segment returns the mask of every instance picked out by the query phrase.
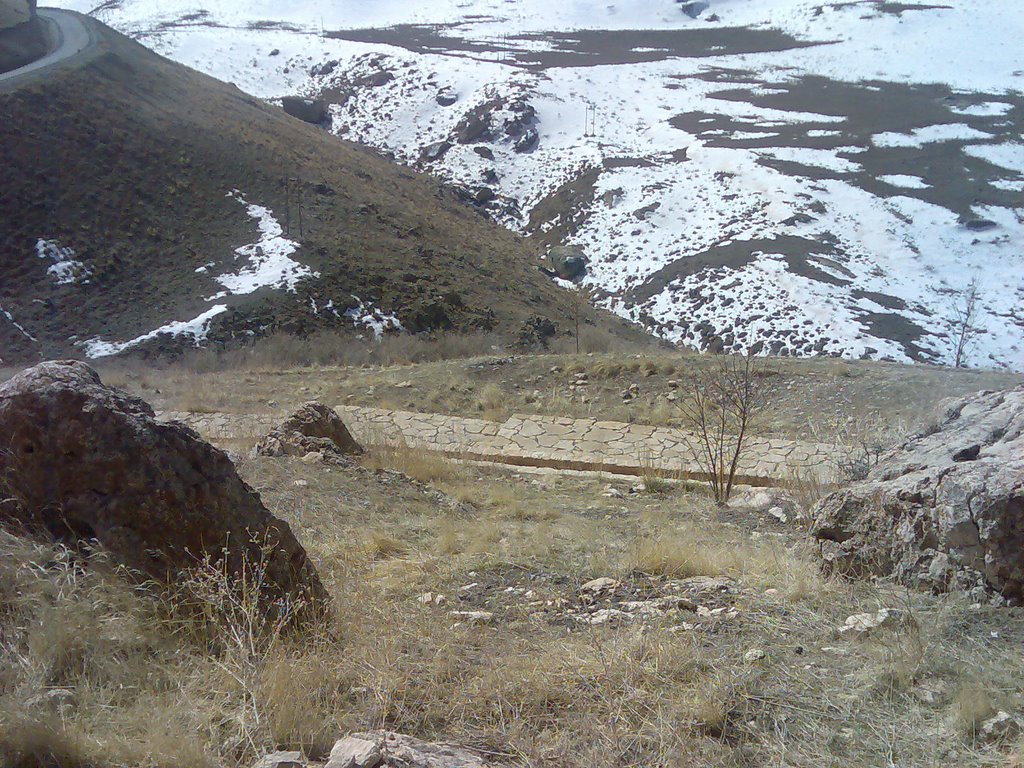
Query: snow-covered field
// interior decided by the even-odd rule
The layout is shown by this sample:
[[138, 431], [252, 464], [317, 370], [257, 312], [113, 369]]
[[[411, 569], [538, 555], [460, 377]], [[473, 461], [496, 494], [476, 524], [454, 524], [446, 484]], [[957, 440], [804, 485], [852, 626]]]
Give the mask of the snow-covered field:
[[[580, 245], [591, 260], [585, 280], [605, 291], [602, 302], [668, 338], [699, 347], [753, 348], [785, 354], [827, 354], [951, 362], [955, 350], [957, 306], [972, 281], [980, 295], [968, 363], [1024, 368], [1024, 46], [1024, 3], [1014, 0], [863, 2], [808, 0], [715, 0], [695, 19], [672, 0], [569, 1], [515, 0], [344, 0], [285, 4], [231, 0], [122, 0], [94, 14], [160, 52], [265, 98], [322, 94], [332, 102], [333, 129], [339, 135], [390, 150], [400, 159], [463, 184], [496, 219], [532, 235], [539, 251], [558, 242]], [[89, 12], [94, 3], [62, 0], [63, 6]]]

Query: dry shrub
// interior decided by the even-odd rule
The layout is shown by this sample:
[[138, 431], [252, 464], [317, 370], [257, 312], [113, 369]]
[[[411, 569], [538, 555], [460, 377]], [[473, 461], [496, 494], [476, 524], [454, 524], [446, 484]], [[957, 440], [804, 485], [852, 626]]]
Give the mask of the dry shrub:
[[497, 384], [487, 383], [476, 396], [476, 408], [483, 418], [492, 421], [500, 421], [507, 417], [507, 404], [509, 397]]
[[371, 436], [364, 446], [368, 450], [361, 462], [364, 467], [375, 470], [390, 470], [399, 472], [416, 481], [430, 484], [441, 482], [452, 483], [457, 482], [461, 474], [460, 469], [454, 461], [447, 459], [441, 454], [424, 449], [411, 447], [402, 438], [392, 439]]
[[365, 544], [365, 552], [372, 559], [387, 559], [406, 554], [409, 550], [409, 544], [381, 531], [371, 531], [368, 535]]
[[235, 370], [253, 370], [319, 366], [404, 365], [442, 360], [468, 358], [492, 354], [503, 349], [504, 341], [500, 336], [488, 332], [415, 335], [405, 334], [387, 335], [378, 340], [359, 336], [353, 332], [324, 331], [308, 336], [297, 336], [279, 333], [255, 340], [247, 346], [227, 349], [204, 348], [187, 352], [181, 361], [185, 367], [195, 373], [205, 373]]
[[963, 738], [972, 742], [976, 737], [983, 723], [996, 713], [997, 707], [990, 689], [974, 684], [966, 684], [959, 690], [954, 700], [951, 711], [951, 729]]
[[637, 543], [627, 561], [627, 571], [653, 576], [663, 576], [671, 578], [687, 578], [697, 576], [716, 576], [737, 570], [742, 561], [736, 548], [710, 542], [702, 542], [695, 537], [679, 535], [673, 535], [665, 537], [649, 538]]

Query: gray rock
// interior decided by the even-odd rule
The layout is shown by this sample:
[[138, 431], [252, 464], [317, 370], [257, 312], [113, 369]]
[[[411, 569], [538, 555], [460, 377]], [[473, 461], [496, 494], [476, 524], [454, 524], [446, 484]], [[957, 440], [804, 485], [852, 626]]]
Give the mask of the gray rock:
[[330, 116], [326, 102], [320, 100], [308, 99], [299, 97], [287, 96], [282, 99], [282, 108], [288, 114], [306, 122], [319, 125], [327, 121]]
[[458, 94], [449, 88], [445, 88], [438, 92], [436, 96], [436, 102], [441, 106], [450, 106], [455, 104], [458, 100]]
[[[378, 748], [383, 760], [382, 765], [391, 768], [489, 768], [489, 764], [470, 751], [450, 744], [426, 742], [407, 735], [383, 731], [353, 734], [352, 738], [371, 742]], [[329, 763], [324, 768], [337, 768]], [[344, 764], [336, 767], [345, 768]]]
[[588, 260], [582, 248], [578, 246], [555, 246], [549, 250], [547, 256], [552, 268], [560, 278], [571, 280], [582, 275], [585, 271]]
[[826, 569], [849, 575], [893, 575], [905, 583], [943, 591], [955, 585], [969, 590], [980, 583], [1016, 604], [1024, 598], [1024, 385], [1004, 392], [982, 392], [952, 403], [935, 426], [885, 453], [865, 479], [824, 498], [815, 509], [813, 529]]
[[427, 162], [435, 162], [442, 159], [452, 147], [451, 143], [447, 141], [441, 141], [430, 144], [421, 151], [421, 159]]
[[697, 18], [711, 6], [707, 0], [688, 0], [684, 2], [680, 2], [680, 9], [683, 13], [692, 18]]
[[305, 460], [311, 454], [320, 454], [314, 459], [308, 459], [311, 463], [345, 456], [363, 454], [363, 449], [353, 437], [338, 414], [327, 406], [317, 402], [310, 402], [303, 405], [284, 422], [273, 429], [256, 444], [254, 454], [269, 456], [296, 456]]
[[306, 768], [307, 764], [301, 752], [295, 751], [279, 751], [263, 757], [254, 764], [252, 768]]
[[457, 141], [461, 144], [470, 144], [483, 140], [489, 134], [490, 128], [490, 118], [488, 114], [483, 115], [469, 114], [457, 127]]
[[248, 564], [262, 562], [266, 570], [263, 600], [267, 606], [286, 599], [313, 607], [325, 601], [327, 596], [315, 569], [287, 523], [268, 513], [257, 493], [242, 481], [226, 454], [202, 440], [191, 428], [175, 422], [159, 423], [147, 403], [122, 391], [104, 386], [95, 370], [78, 360], [41, 363], [0, 385], [0, 495], [0, 520], [12, 522], [30, 533], [63, 541], [74, 547], [87, 547], [96, 541], [115, 560], [141, 576], [168, 582], [206, 556], [223, 562], [230, 572], [239, 575]]
[[359, 734], [341, 739], [334, 744], [325, 768], [374, 768], [382, 762], [382, 754], [380, 744], [382, 740], [373, 735]]
[[539, 139], [539, 132], [534, 128], [528, 128], [514, 143], [514, 150], [518, 153], [526, 153], [533, 150], [538, 145]]

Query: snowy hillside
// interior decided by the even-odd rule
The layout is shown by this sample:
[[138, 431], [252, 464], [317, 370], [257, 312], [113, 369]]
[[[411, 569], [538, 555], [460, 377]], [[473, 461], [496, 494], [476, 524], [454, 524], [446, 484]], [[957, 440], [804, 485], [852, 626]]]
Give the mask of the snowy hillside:
[[[93, 14], [158, 51], [265, 98], [319, 94], [331, 102], [333, 132], [391, 151], [401, 161], [428, 169], [466, 187], [468, 197], [499, 220], [534, 237], [538, 256], [551, 244], [579, 244], [591, 260], [584, 281], [602, 289], [602, 302], [669, 339], [700, 347], [751, 348], [786, 354], [829, 354], [952, 363], [957, 339], [957, 312], [972, 281], [977, 287], [976, 334], [966, 356], [970, 365], [1024, 367], [1024, 51], [1024, 4], [1011, 0], [871, 2], [784, 0], [545, 2], [538, 0], [441, 0], [412, 4], [396, 0], [278, 3], [225, 0], [124, 0], [102, 6]], [[88, 12], [94, 4], [65, 0], [65, 6]]]

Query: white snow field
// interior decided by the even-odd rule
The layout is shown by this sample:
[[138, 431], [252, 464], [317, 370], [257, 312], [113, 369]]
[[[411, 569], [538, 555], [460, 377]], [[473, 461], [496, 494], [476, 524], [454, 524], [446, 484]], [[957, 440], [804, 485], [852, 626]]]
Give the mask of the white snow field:
[[[337, 0], [331, 3], [222, 0], [122, 0], [100, 6], [94, 15], [158, 51], [264, 98], [322, 94], [330, 100], [335, 134], [392, 152], [402, 162], [424, 168], [476, 193], [485, 186], [495, 198], [481, 204], [496, 220], [532, 236], [539, 257], [554, 244], [579, 244], [591, 260], [584, 280], [602, 290], [601, 302], [671, 340], [696, 347], [951, 363], [955, 342], [954, 307], [973, 280], [980, 294], [970, 365], [1024, 368], [1024, 4], [1016, 0], [861, 0], [709, 0], [709, 8], [691, 19], [674, 0], [423, 0]], [[62, 0], [63, 6], [89, 12], [95, 3]]]

